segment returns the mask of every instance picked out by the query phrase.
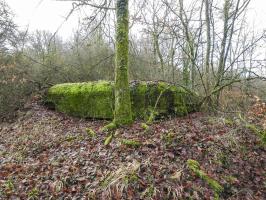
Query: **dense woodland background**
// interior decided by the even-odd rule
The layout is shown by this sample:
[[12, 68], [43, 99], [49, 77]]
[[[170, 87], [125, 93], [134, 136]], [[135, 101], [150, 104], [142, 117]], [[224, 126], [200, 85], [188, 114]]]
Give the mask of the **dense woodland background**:
[[[130, 58], [129, 71], [131, 80], [162, 80], [180, 85], [198, 93], [202, 98], [202, 107], [209, 110], [238, 109], [243, 108], [242, 104], [246, 102], [248, 94], [255, 94], [265, 98], [265, 32], [258, 32], [255, 27], [249, 27], [246, 16], [250, 0], [230, 0], [218, 1], [214, 0], [183, 2], [183, 0], [176, 1], [166, 0], [162, 1], [156, 0], [149, 1], [130, 1]], [[103, 80], [114, 80], [114, 43], [115, 17], [113, 8], [115, 3], [111, 1], [94, 2], [100, 7], [92, 7], [85, 1], [76, 1], [68, 17], [77, 10], [88, 10], [88, 16], [80, 19], [79, 29], [66, 41], [62, 40], [57, 34], [41, 30], [32, 33], [21, 29], [13, 20], [15, 15], [5, 1], [1, 1], [0, 6], [0, 60], [1, 64], [0, 89], [0, 120], [5, 120], [15, 115], [16, 111], [24, 106], [25, 102], [37, 94], [43, 95], [47, 88], [57, 83]]]

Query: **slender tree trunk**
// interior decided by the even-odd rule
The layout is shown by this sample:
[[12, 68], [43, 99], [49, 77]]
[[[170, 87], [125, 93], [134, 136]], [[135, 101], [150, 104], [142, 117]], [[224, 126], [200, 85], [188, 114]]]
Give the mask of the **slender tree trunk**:
[[[223, 14], [224, 20], [223, 37], [221, 47], [222, 48], [221, 50], [218, 67], [217, 82], [215, 87], [219, 87], [223, 78], [225, 70], [225, 57], [227, 41], [228, 33], [229, 12], [230, 6], [230, 2], [229, 0], [225, 0], [224, 5]], [[221, 91], [218, 91], [216, 97], [216, 106], [219, 106], [219, 102]]]
[[155, 47], [157, 54], [159, 58], [161, 71], [162, 75], [162, 79], [165, 80], [165, 76], [164, 63], [163, 56], [160, 49], [159, 40], [159, 36], [157, 32], [157, 30], [154, 34], [154, 39]]
[[[210, 92], [210, 63], [211, 45], [211, 41], [210, 24], [210, 19], [209, 0], [205, 0], [205, 12], [206, 26], [207, 32], [206, 30], [207, 43], [205, 61], [205, 72], [206, 80], [205, 78], [206, 92], [206, 96], [209, 96]], [[210, 99], [207, 100], [210, 107], [212, 103], [211, 100], [211, 99]]]
[[153, 53], [152, 51], [153, 55], [153, 67], [157, 66], [157, 53], [155, 39], [155, 35], [156, 34], [152, 33], [153, 48]]
[[183, 31], [185, 36], [186, 41], [186, 45], [188, 45], [188, 50], [186, 53], [189, 60], [188, 67], [190, 67], [190, 85], [192, 90], [194, 90], [195, 86], [196, 72], [195, 53], [195, 42], [193, 37], [190, 31], [189, 30], [189, 22], [183, 8], [183, 0], [179, 0], [180, 7], [179, 12], [181, 22], [183, 27]]
[[185, 52], [183, 51], [182, 55], [183, 65], [183, 84], [187, 87], [189, 88], [191, 86], [190, 79], [190, 68], [189, 70], [190, 66], [189, 68], [190, 61], [188, 57], [190, 56], [187, 55], [186, 51], [187, 53], [187, 50], [189, 53], [189, 47], [188, 49], [187, 41], [185, 41], [185, 50], [186, 52]]
[[116, 7], [117, 24], [116, 31], [116, 57], [115, 80], [115, 102], [114, 123], [117, 125], [123, 125], [132, 123], [131, 101], [130, 98], [129, 80], [128, 75], [128, 56], [129, 52], [128, 50], [129, 46], [128, 31], [129, 33], [128, 4], [128, 0], [117, 0]]
[[171, 46], [170, 55], [170, 65], [172, 68], [172, 82], [174, 85], [175, 81], [175, 66], [174, 61], [175, 53], [175, 49], [174, 38], [172, 38]]

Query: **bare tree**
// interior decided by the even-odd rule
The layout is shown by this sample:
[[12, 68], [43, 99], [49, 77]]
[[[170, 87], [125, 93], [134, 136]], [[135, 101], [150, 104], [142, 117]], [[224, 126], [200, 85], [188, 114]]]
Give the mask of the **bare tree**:
[[13, 20], [13, 15], [8, 6], [5, 2], [1, 0], [0, 3], [0, 53], [4, 53], [3, 52], [8, 50], [10, 46], [14, 46], [16, 41], [16, 26]]

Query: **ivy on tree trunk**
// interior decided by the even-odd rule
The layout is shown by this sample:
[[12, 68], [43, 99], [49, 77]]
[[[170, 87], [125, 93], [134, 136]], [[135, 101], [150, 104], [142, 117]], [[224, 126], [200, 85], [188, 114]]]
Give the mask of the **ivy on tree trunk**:
[[116, 33], [116, 57], [115, 80], [115, 102], [114, 123], [117, 125], [123, 125], [132, 123], [132, 116], [129, 85], [128, 74], [128, 66], [129, 42], [128, 35], [129, 29], [128, 0], [117, 0], [116, 9], [117, 22]]

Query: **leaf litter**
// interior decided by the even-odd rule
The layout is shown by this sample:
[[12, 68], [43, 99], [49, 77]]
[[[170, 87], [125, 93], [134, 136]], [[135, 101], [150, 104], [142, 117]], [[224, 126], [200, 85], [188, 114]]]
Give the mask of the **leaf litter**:
[[[201, 179], [189, 169], [186, 163], [189, 159], [196, 160], [207, 175], [221, 184], [224, 189], [220, 195], [220, 199], [266, 199], [266, 148], [261, 145], [258, 137], [248, 129], [236, 123], [225, 123], [225, 118], [211, 117], [201, 113], [194, 113], [186, 117], [157, 121], [149, 127], [148, 131], [144, 130], [141, 120], [128, 127], [120, 128], [114, 132], [105, 133], [100, 130], [109, 122], [97, 120], [87, 120], [70, 117], [45, 108], [34, 102], [31, 109], [15, 122], [11, 124], [0, 124], [0, 199], [214, 199], [214, 191]], [[137, 141], [142, 145], [125, 145], [122, 141]], [[105, 145], [106, 139], [111, 136], [113, 138]]]

